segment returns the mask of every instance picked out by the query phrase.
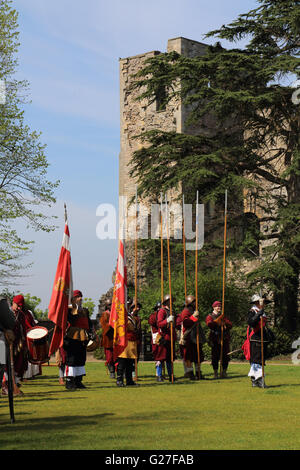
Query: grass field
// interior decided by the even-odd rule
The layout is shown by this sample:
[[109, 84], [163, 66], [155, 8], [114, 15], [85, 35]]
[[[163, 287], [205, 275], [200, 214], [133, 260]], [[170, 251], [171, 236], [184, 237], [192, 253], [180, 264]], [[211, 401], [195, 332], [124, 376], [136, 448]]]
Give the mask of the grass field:
[[139, 363], [139, 387], [119, 389], [108, 376], [103, 362], [88, 362], [86, 366], [87, 376], [83, 379], [88, 389], [69, 392], [58, 383], [58, 369], [55, 365], [43, 366], [43, 375], [22, 385], [24, 396], [14, 400], [16, 423], [10, 424], [7, 398], [0, 398], [0, 450], [192, 450], [249, 450], [254, 449], [283, 450], [295, 450], [300, 448], [300, 369], [293, 364], [283, 365], [268, 363], [265, 370], [268, 389], [252, 389], [248, 376], [249, 364], [230, 364], [227, 379], [213, 381], [210, 363], [201, 365], [207, 380], [194, 382], [183, 378], [183, 368], [181, 362], [175, 363], [175, 374], [179, 379], [173, 384], [168, 383], [158, 384], [154, 378], [154, 363]]

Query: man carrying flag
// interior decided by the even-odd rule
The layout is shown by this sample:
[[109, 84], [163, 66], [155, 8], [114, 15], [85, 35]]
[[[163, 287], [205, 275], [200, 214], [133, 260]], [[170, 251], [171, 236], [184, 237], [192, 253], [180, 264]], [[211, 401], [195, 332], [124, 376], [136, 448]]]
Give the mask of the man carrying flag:
[[55, 328], [49, 350], [49, 356], [56, 352], [59, 348], [63, 346], [63, 342], [65, 334], [67, 322], [68, 309], [68, 305], [71, 304], [71, 298], [73, 293], [72, 270], [71, 265], [70, 242], [70, 236], [67, 219], [66, 210], [65, 208], [65, 226], [61, 249], [50, 302], [48, 309], [48, 318], [55, 324]]
[[123, 376], [125, 371], [126, 381], [127, 385], [135, 385], [132, 379], [132, 361], [137, 355], [135, 356], [133, 348], [131, 348], [131, 340], [128, 349], [128, 339], [127, 335], [128, 323], [127, 300], [127, 278], [125, 252], [124, 242], [120, 237], [119, 244], [119, 248], [118, 261], [115, 282], [111, 310], [109, 324], [114, 330], [113, 343], [113, 357], [117, 364], [117, 386], [124, 386], [123, 381]]

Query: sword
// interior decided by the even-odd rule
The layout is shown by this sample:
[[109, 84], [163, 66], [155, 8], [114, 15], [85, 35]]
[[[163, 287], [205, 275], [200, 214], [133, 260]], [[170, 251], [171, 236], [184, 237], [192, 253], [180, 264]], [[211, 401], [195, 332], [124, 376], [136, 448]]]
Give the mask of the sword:
[[231, 355], [237, 352], [242, 350], [242, 348], [238, 348], [240, 349], [237, 349], [228, 353], [227, 354], [227, 355]]

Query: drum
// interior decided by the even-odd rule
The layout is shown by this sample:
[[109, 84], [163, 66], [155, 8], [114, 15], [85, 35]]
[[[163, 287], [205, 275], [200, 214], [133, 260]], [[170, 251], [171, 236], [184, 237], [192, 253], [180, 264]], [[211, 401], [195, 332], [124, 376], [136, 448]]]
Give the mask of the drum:
[[99, 335], [95, 335], [95, 338], [89, 341], [87, 345], [87, 352], [92, 352], [99, 348], [100, 346], [100, 340], [98, 336]]
[[41, 364], [49, 361], [50, 359], [49, 355], [48, 332], [47, 328], [39, 326], [37, 326], [30, 329], [27, 333], [27, 340], [28, 352], [29, 356], [28, 359], [30, 363], [35, 364]]

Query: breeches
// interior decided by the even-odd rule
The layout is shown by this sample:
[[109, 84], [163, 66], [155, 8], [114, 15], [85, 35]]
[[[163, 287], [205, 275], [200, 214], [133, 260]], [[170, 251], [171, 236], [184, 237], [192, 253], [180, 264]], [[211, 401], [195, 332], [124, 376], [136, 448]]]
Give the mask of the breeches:
[[[213, 369], [218, 369], [218, 364], [220, 360], [221, 352], [221, 345], [217, 343], [214, 343], [212, 347], [211, 353], [211, 357]], [[224, 342], [223, 344], [222, 361], [222, 365], [223, 369], [227, 369], [229, 361], [229, 355], [228, 357], [229, 349], [229, 342]]]

